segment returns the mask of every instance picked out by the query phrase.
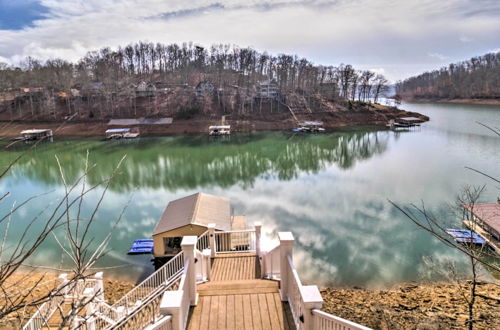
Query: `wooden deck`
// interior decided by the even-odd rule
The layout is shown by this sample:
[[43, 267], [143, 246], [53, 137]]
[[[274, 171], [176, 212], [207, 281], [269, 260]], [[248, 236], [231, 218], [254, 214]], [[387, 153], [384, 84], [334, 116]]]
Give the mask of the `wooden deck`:
[[256, 255], [252, 253], [232, 253], [230, 254], [221, 254], [212, 260], [211, 282], [219, 281], [242, 280], [260, 279], [260, 265], [257, 261]]
[[197, 286], [197, 291], [199, 295], [198, 305], [191, 309], [188, 330], [217, 329], [236, 329], [240, 330], [261, 329], [295, 329], [288, 304], [281, 302], [279, 294], [279, 282], [260, 279], [260, 269], [255, 254], [226, 254], [213, 259], [211, 276], [212, 280]]

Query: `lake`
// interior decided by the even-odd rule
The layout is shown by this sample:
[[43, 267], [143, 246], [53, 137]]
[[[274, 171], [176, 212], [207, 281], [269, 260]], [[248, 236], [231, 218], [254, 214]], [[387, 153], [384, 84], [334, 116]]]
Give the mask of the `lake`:
[[[273, 132], [233, 135], [229, 140], [212, 140], [200, 135], [140, 139], [136, 141], [100, 141], [96, 139], [62, 140], [41, 144], [22, 157], [18, 163], [0, 182], [0, 193], [11, 192], [10, 196], [0, 204], [0, 216], [8, 212], [13, 203], [18, 204], [31, 196], [50, 192], [31, 201], [12, 217], [7, 242], [14, 243], [29, 220], [41, 212], [45, 216], [65, 193], [54, 154], [60, 159], [68, 182], [75, 181], [82, 172], [87, 149], [96, 168], [89, 173], [89, 183], [94, 184], [111, 175], [114, 167], [125, 154], [126, 159], [111, 185], [96, 216], [92, 234], [98, 240], [112, 231], [109, 252], [98, 264], [108, 276], [136, 280], [152, 272], [150, 256], [128, 256], [126, 252], [134, 239], [149, 237], [167, 202], [199, 191], [230, 198], [236, 215], [246, 215], [249, 223], [260, 221], [268, 238], [280, 231], [293, 231], [296, 241], [294, 258], [303, 282], [321, 285], [384, 287], [420, 279], [428, 270], [421, 257], [432, 256], [440, 260], [453, 259], [462, 268], [466, 261], [459, 253], [445, 246], [417, 228], [387, 201], [391, 200], [401, 205], [425, 203], [426, 207], [445, 221], [460, 226], [450, 207], [463, 185], [488, 185], [481, 201], [495, 201], [500, 192], [489, 179], [465, 168], [469, 166], [500, 177], [500, 138], [476, 122], [500, 127], [500, 106], [408, 103], [401, 107], [427, 115], [432, 119], [420, 128], [406, 132], [396, 132], [371, 128], [343, 129], [317, 135], [293, 135], [287, 132]], [[69, 261], [53, 237], [49, 237], [40, 250], [28, 263], [53, 267], [67, 267]], [[29, 147], [23, 145], [0, 151], [0, 170]], [[102, 191], [99, 187], [84, 202], [82, 218], [88, 218]], [[114, 221], [128, 204], [122, 219], [114, 229]]]

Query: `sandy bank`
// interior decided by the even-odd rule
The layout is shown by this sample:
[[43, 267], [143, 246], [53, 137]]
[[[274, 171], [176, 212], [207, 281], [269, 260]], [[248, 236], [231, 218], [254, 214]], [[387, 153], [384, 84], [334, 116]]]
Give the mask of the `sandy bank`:
[[[427, 284], [406, 284], [390, 290], [376, 290], [327, 288], [320, 290], [325, 301], [323, 309], [330, 313], [359, 323], [374, 329], [466, 329], [465, 321], [469, 318], [466, 305], [457, 286], [450, 283], [429, 283]], [[476, 318], [475, 329], [498, 329], [498, 321], [500, 317], [500, 286], [492, 284], [481, 284], [478, 288], [478, 293], [494, 299], [477, 298], [475, 318]]]

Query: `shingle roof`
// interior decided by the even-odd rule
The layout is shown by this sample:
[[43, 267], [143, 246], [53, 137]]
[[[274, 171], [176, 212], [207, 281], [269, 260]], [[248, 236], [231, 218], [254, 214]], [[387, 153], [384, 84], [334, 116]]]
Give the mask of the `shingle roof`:
[[198, 193], [188, 196], [169, 202], [154, 230], [153, 235], [160, 234], [169, 231], [191, 224], [203, 226], [208, 226], [209, 223], [215, 223], [218, 230], [231, 230], [231, 212], [229, 200], [220, 197], [202, 193]]
[[[487, 203], [483, 204], [475, 204], [473, 207], [473, 213], [485, 223], [489, 226], [495, 230], [500, 233], [500, 204], [496, 203]], [[471, 207], [467, 205], [465, 206], [468, 210]]]

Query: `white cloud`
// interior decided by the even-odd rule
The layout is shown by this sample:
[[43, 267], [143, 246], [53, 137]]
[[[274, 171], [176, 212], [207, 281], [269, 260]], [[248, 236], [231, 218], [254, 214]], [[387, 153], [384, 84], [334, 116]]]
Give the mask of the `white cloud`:
[[449, 59], [449, 57], [442, 54], [436, 53], [429, 53], [428, 56], [434, 58], [441, 60], [439, 61], [444, 61]]
[[[500, 42], [500, 3], [490, 0], [453, 0], [442, 2], [427, 0], [420, 1], [368, 0], [284, 0], [280, 1], [206, 0], [183, 1], [177, 0], [160, 1], [150, 0], [89, 0], [84, 2], [75, 0], [42, 0], [42, 4], [48, 9], [47, 19], [34, 22], [34, 26], [17, 31], [0, 31], [0, 55], [12, 62], [17, 62], [29, 55], [43, 58], [60, 57], [71, 60], [76, 60], [87, 52], [104, 46], [115, 47], [140, 40], [165, 43], [191, 41], [206, 45], [214, 43], [229, 43], [244, 46], [253, 46], [262, 51], [296, 53], [323, 64], [351, 63], [362, 69], [375, 68], [384, 69], [390, 79], [399, 79], [410, 73], [431, 69], [436, 67], [435, 57], [452, 61], [464, 59], [495, 47]], [[466, 39], [475, 40], [473, 49]]]
[[462, 36], [458, 39], [462, 42], [465, 43], [471, 42], [474, 40], [466, 36]]

